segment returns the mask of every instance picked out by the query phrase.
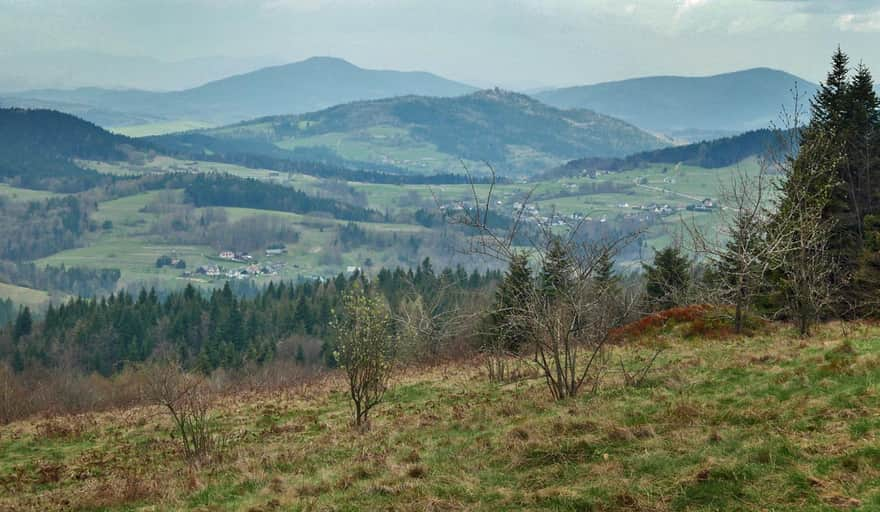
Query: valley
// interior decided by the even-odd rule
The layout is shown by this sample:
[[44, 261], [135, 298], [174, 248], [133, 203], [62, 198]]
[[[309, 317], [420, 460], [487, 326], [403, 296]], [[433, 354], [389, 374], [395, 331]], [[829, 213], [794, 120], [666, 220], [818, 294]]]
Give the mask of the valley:
[[[47, 9], [38, 2], [13, 2], [0, 11], [0, 431], [0, 511], [101, 511], [649, 511], [880, 510], [880, 295], [880, 97], [869, 67], [877, 14], [863, 2], [720, 2], [696, 0], [512, 2], [295, 1], [119, 3], [71, 1]], [[858, 48], [851, 58], [838, 44], [823, 80], [812, 47], [829, 48], [829, 37]]]
[[[179, 172], [218, 172], [302, 190], [310, 194], [348, 197], [363, 207], [390, 214], [395, 219], [388, 222], [356, 222], [357, 226], [378, 239], [357, 247], [347, 247], [338, 240], [338, 232], [347, 222], [319, 216], [250, 208], [220, 208], [229, 222], [272, 216], [281, 219], [300, 235], [295, 243], [286, 243], [287, 254], [263, 257], [264, 247], [257, 248], [255, 257], [262, 262], [282, 265], [274, 272], [255, 280], [258, 285], [273, 279], [303, 279], [333, 276], [350, 268], [414, 266], [427, 256], [442, 265], [468, 262], [469, 258], [457, 253], [466, 243], [444, 233], [443, 221], [437, 218], [426, 225], [417, 221], [415, 215], [420, 210], [427, 213], [473, 206], [473, 190], [467, 184], [425, 185], [394, 185], [328, 180], [301, 174], [284, 174], [266, 169], [252, 169], [234, 165], [159, 157], [141, 164], [82, 161], [81, 165], [115, 176], [157, 175]], [[727, 168], [709, 169], [690, 166], [655, 165], [629, 171], [544, 180], [497, 184], [495, 188], [493, 210], [512, 217], [528, 196], [535, 211], [528, 215], [544, 222], [584, 222], [588, 224], [615, 226], [627, 221], [635, 229], [644, 230], [642, 256], [647, 258], [674, 238], [685, 234], [680, 226], [681, 217], [696, 218], [701, 224], [713, 222], [714, 213], [691, 213], [685, 208], [705, 198], [717, 200], [719, 188], [736, 172], [755, 172], [759, 165], [752, 159]], [[98, 225], [113, 224], [109, 230], [100, 229], [86, 236], [84, 247], [63, 251], [38, 260], [42, 264], [121, 269], [121, 286], [134, 289], [142, 286], [175, 289], [191, 282], [209, 286], [224, 282], [228, 271], [248, 266], [218, 259], [220, 251], [244, 251], [243, 247], [170, 243], [166, 231], [155, 229], [163, 214], [145, 211], [161, 195], [168, 202], [163, 208], [184, 207], [181, 189], [136, 194], [99, 203], [92, 219]], [[156, 259], [165, 254], [185, 260], [188, 273], [174, 268], [156, 268]], [[41, 193], [7, 187], [0, 191], [23, 198], [41, 198]], [[223, 272], [214, 278], [196, 274], [184, 276], [200, 268], [219, 265]], [[619, 263], [625, 267], [638, 265], [638, 253], [633, 253]], [[400, 244], [413, 239], [419, 248], [402, 252]], [[474, 185], [479, 197], [485, 196], [489, 185]], [[205, 208], [194, 208], [191, 213], [198, 216]]]

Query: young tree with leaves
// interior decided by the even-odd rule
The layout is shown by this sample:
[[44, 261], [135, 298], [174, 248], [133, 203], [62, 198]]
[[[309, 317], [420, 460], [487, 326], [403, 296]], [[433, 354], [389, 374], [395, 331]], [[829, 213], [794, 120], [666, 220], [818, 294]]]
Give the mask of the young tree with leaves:
[[335, 358], [346, 373], [350, 397], [353, 403], [355, 424], [360, 428], [369, 428], [369, 411], [382, 401], [392, 373], [394, 357], [394, 339], [391, 334], [391, 317], [386, 305], [381, 299], [365, 290], [355, 288], [346, 293], [342, 301], [342, 309], [332, 324], [337, 344]]

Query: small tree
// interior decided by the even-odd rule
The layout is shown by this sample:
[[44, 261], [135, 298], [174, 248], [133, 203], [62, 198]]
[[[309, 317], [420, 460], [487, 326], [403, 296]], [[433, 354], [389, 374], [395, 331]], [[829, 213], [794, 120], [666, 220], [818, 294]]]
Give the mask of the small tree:
[[839, 262], [830, 249], [835, 223], [835, 219], [825, 217], [838, 182], [835, 172], [841, 157], [831, 135], [814, 128], [808, 143], [802, 145], [797, 157], [789, 157], [783, 169], [785, 179], [780, 189], [780, 199], [773, 228], [779, 236], [785, 238], [788, 249], [780, 256], [780, 273], [779, 282], [787, 303], [787, 310], [797, 323], [799, 333], [803, 336], [809, 335], [812, 325], [834, 306], [836, 291], [843, 287], [848, 278], [840, 269]]
[[722, 185], [720, 195], [722, 207], [716, 214], [720, 221], [712, 226], [712, 232], [708, 233], [698, 227], [695, 221], [685, 222], [696, 253], [705, 255], [710, 265], [709, 271], [714, 278], [711, 283], [708, 301], [718, 300], [734, 306], [733, 324], [736, 333], [742, 333], [746, 316], [760, 291], [766, 287], [767, 278], [780, 267], [781, 258], [788, 249], [789, 238], [779, 231], [771, 230], [772, 213], [769, 209], [771, 187], [775, 185], [768, 175], [768, 160], [762, 160], [757, 174], [751, 175], [744, 172], [736, 172], [730, 182]]
[[686, 296], [690, 285], [691, 271], [691, 263], [681, 252], [680, 248], [676, 246], [669, 246], [655, 253], [653, 264], [644, 264], [647, 297], [654, 309], [668, 309], [686, 302]]
[[393, 367], [394, 343], [390, 332], [391, 320], [387, 307], [381, 299], [361, 290], [356, 289], [349, 292], [343, 297], [341, 314], [333, 320], [332, 327], [335, 332], [337, 345], [335, 356], [339, 364], [346, 372], [350, 396], [354, 407], [354, 423], [361, 428], [367, 428], [369, 424], [369, 411], [382, 401]]
[[459, 310], [457, 305], [461, 292], [452, 280], [443, 279], [436, 281], [436, 286], [432, 286], [430, 290], [420, 290], [416, 282], [405, 283], [411, 288], [401, 301], [394, 315], [398, 336], [398, 356], [413, 359], [435, 361], [455, 338], [461, 335], [465, 327], [468, 315]]
[[32, 331], [33, 322], [31, 313], [29, 307], [26, 306], [20, 310], [14, 324], [12, 334], [14, 340], [18, 340], [23, 337], [30, 335]]
[[511, 354], [517, 353], [530, 342], [530, 332], [521, 312], [525, 310], [532, 295], [534, 285], [527, 254], [523, 252], [516, 252], [512, 256], [506, 273], [496, 292], [495, 303], [490, 314], [491, 328], [486, 338], [483, 349], [487, 359], [490, 380], [501, 381], [505, 379], [507, 374], [507, 360]]
[[590, 392], [596, 392], [608, 368], [610, 355], [608, 344], [612, 329], [619, 326], [630, 310], [630, 306], [616, 287], [602, 281], [600, 271], [611, 258], [617, 244], [603, 244], [578, 241], [574, 238], [564, 239], [550, 235], [544, 252], [540, 287], [532, 294], [520, 321], [528, 326], [528, 332], [532, 337], [536, 360], [543, 373], [553, 400], [560, 400], [577, 395], [585, 385]]

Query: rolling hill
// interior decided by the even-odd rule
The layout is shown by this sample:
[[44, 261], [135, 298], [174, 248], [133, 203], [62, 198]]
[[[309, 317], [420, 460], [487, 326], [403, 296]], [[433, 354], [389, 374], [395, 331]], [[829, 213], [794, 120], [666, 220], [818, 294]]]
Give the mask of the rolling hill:
[[[349, 163], [363, 162], [393, 166], [416, 172], [431, 172], [461, 170], [460, 160], [494, 163], [502, 173], [530, 173], [560, 164], [575, 157], [590, 156], [614, 157], [667, 146], [666, 141], [619, 120], [587, 110], [563, 110], [548, 106], [524, 95], [493, 89], [453, 98], [410, 96], [352, 103], [302, 115], [268, 117], [198, 133], [244, 151], [275, 156], [307, 153], [341, 159]], [[158, 145], [177, 145], [187, 135], [171, 135], [154, 139]]]
[[547, 91], [536, 94], [536, 98], [548, 104], [561, 108], [585, 108], [616, 117], [647, 130], [692, 140], [696, 140], [768, 127], [770, 122], [777, 120], [783, 106], [793, 105], [792, 90], [796, 86], [804, 103], [816, 92], [816, 85], [791, 74], [767, 68], [756, 68], [747, 70], [705, 77], [662, 76], [641, 78]]
[[431, 96], [455, 96], [472, 92], [474, 88], [429, 73], [363, 69], [341, 59], [325, 57], [316, 57], [299, 62], [266, 68], [210, 82], [195, 88], [171, 92], [155, 92], [127, 89], [82, 88], [70, 90], [33, 90], [5, 96], [2, 102], [11, 106], [39, 101], [52, 108], [68, 112], [72, 105], [78, 108], [77, 114], [95, 122], [114, 122], [105, 116], [93, 115], [85, 106], [91, 107], [95, 112], [111, 112], [120, 118], [114, 121], [125, 125], [140, 124], [140, 120], [158, 121], [183, 120], [219, 125], [270, 115], [304, 113], [348, 102], [413, 94]]

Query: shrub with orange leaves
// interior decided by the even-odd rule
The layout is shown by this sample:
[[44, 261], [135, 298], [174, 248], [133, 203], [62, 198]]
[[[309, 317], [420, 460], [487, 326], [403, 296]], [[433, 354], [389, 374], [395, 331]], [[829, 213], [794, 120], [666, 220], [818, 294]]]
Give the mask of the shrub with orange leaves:
[[677, 307], [649, 314], [634, 322], [625, 325], [614, 330], [611, 334], [613, 342], [621, 342], [627, 339], [634, 339], [649, 335], [656, 335], [678, 326], [683, 326], [683, 335], [687, 337], [698, 336], [702, 337], [717, 338], [729, 335], [732, 331], [731, 327], [724, 320], [725, 312], [723, 308], [705, 304], [694, 304], [686, 306]]

